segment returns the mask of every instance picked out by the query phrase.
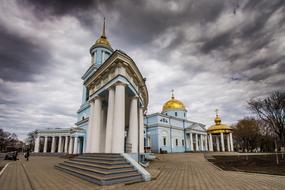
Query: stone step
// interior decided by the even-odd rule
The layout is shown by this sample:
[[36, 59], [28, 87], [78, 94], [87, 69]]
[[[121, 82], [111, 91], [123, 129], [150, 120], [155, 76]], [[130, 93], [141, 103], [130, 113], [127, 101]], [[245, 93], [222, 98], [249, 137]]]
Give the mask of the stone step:
[[143, 181], [143, 180], [140, 174], [136, 173], [126, 174], [121, 174], [113, 176], [107, 176], [109, 177], [104, 176], [100, 176], [95, 174], [91, 174], [87, 172], [76, 169], [71, 168], [60, 165], [56, 165], [55, 167], [60, 170], [64, 171], [70, 174], [81, 178], [91, 182], [94, 183], [101, 185], [110, 185], [124, 183], [131, 183], [132, 181], [136, 182]]
[[83, 156], [79, 156], [76, 158], [88, 159], [93, 160], [97, 160], [112, 161], [124, 161], [124, 158], [120, 157], [113, 157], [103, 156], [105, 157], [101, 156], [93, 156], [81, 155]]
[[121, 158], [121, 155], [120, 154], [106, 153], [85, 153], [81, 156], [97, 157], [107, 157], [112, 158], [110, 157], [117, 158]]
[[118, 161], [112, 161], [96, 160], [91, 159], [79, 158], [75, 158], [71, 160], [75, 161], [89, 163], [95, 164], [99, 164], [108, 166], [109, 164], [109, 166], [112, 165], [121, 165], [128, 164], [128, 162], [124, 160]]
[[109, 166], [97, 164], [89, 163], [81, 162], [70, 160], [64, 162], [69, 163], [83, 166], [87, 166], [93, 168], [100, 169], [117, 170], [129, 168], [134, 168], [131, 165], [127, 164], [123, 165], [119, 165]]
[[137, 172], [134, 168], [125, 168], [117, 170], [100, 169], [89, 167], [91, 166], [83, 166], [71, 163], [63, 162], [65, 163], [61, 163], [59, 164], [64, 166], [73, 168], [94, 173], [101, 175], [112, 175], [126, 173], [134, 172], [138, 173]]

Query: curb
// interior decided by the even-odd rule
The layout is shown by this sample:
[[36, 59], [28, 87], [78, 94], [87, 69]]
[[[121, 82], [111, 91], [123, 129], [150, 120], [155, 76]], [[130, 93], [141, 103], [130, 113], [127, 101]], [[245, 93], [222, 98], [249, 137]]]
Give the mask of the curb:
[[7, 167], [8, 167], [9, 163], [7, 163], [3, 168], [0, 173], [0, 177], [1, 177]]

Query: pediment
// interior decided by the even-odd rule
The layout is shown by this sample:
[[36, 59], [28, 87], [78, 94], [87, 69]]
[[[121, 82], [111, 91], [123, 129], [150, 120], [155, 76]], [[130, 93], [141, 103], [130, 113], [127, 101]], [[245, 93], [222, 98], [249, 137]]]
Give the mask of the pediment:
[[[116, 50], [90, 77], [88, 77], [84, 83], [85, 86], [89, 89], [95, 88], [94, 87], [94, 85], [98, 85], [103, 80], [105, 80], [106, 76], [112, 73], [113, 77], [115, 77], [119, 75], [132, 80], [141, 96], [144, 100], [144, 103], [146, 107], [148, 104], [148, 92], [145, 84], [145, 80], [134, 62], [128, 55], [123, 52], [119, 50]], [[118, 69], [116, 68], [123, 68], [124, 72], [122, 70], [122, 72]]]

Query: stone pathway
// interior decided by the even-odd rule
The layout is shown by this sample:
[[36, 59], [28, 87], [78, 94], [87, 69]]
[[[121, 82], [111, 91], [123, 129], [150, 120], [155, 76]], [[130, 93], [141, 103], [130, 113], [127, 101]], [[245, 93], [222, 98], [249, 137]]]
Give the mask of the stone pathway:
[[236, 190], [247, 190], [251, 189], [268, 190], [285, 190], [285, 176], [275, 176], [260, 174], [240, 173], [238, 172], [222, 171], [211, 165], [208, 161], [204, 159], [203, 154], [187, 153], [185, 154], [174, 154], [158, 155], [159, 160], [153, 162], [149, 168], [151, 172], [155, 172], [157, 176], [156, 180], [129, 185], [123, 185], [107, 187], [98, 186], [57, 170], [53, 167], [56, 163], [64, 161], [63, 159], [55, 157], [41, 157], [33, 156], [29, 162], [21, 159], [19, 161], [10, 163], [3, 174], [0, 178], [0, 190], [24, 190], [71, 189], [84, 189], [88, 190], [95, 189], [122, 189], [126, 190], [153, 189], [157, 190], [184, 189], [202, 190], [206, 189], [215, 190], [227, 190], [231, 189]]

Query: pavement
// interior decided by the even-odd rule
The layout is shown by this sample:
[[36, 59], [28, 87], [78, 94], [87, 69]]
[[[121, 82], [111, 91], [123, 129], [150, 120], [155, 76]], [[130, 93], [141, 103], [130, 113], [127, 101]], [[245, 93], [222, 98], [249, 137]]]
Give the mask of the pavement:
[[66, 189], [71, 190], [83, 189], [87, 190], [96, 189], [137, 190], [144, 189], [167, 190], [178, 189], [209, 190], [248, 190], [252, 189], [265, 190], [285, 190], [285, 176], [278, 176], [227, 171], [223, 171], [208, 162], [201, 153], [182, 153], [180, 154], [169, 154], [157, 155], [158, 160], [153, 161], [148, 169], [153, 175], [155, 179], [151, 181], [127, 185], [121, 185], [104, 187], [93, 184], [55, 169], [53, 166], [58, 163], [64, 161], [64, 158], [35, 156], [30, 158], [30, 161], [26, 161], [22, 158], [15, 162], [10, 162], [8, 166], [0, 178], [0, 190], [47, 190], [49, 189], [62, 190]]

